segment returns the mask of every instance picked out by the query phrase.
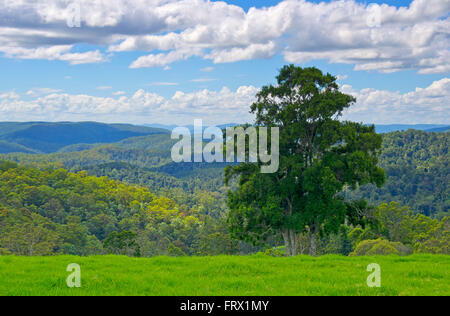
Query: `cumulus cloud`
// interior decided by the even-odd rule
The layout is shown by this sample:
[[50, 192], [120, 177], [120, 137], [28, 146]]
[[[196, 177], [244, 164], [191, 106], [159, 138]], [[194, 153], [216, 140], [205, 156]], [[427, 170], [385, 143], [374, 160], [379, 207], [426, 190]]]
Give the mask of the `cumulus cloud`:
[[71, 65], [75, 65], [91, 63], [99, 63], [106, 61], [103, 55], [99, 50], [80, 53], [71, 52], [73, 45], [60, 45], [47, 47], [29, 48], [6, 46], [2, 46], [0, 41], [0, 52], [4, 53], [5, 56], [11, 58], [26, 59], [49, 60], [57, 60], [69, 62]]
[[347, 93], [354, 95], [357, 99], [357, 104], [350, 108], [345, 114], [345, 118], [368, 123], [389, 124], [403, 123], [412, 124], [426, 123], [447, 124], [450, 122], [450, 78], [445, 78], [436, 81], [426, 88], [417, 88], [413, 91], [406, 93], [394, 92], [369, 88], [356, 91], [349, 85], [342, 86], [342, 90]]
[[[227, 63], [258, 58], [268, 58], [281, 53], [287, 62], [301, 63], [316, 59], [325, 59], [334, 63], [354, 64], [356, 70], [368, 71], [393, 72], [405, 69], [416, 69], [421, 73], [445, 73], [450, 71], [449, 39], [450, 35], [450, 0], [413, 0], [409, 7], [398, 8], [387, 5], [368, 5], [349, 0], [315, 3], [304, 0], [285, 0], [276, 5], [262, 8], [252, 8], [246, 13], [241, 7], [223, 2], [200, 0], [154, 0], [150, 1], [134, 0], [44, 0], [40, 1], [26, 0], [15, 1], [5, 0], [0, 3], [0, 51], [8, 57], [59, 60], [65, 60], [72, 64], [105, 61], [105, 57], [98, 51], [79, 53], [72, 52], [74, 44], [85, 43], [106, 47], [110, 53], [130, 51], [148, 52], [131, 63], [130, 68], [164, 67], [172, 63], [197, 56], [218, 63]], [[67, 26], [74, 13], [70, 5], [75, 2], [80, 4], [80, 28], [71, 28]]]
[[257, 89], [251, 86], [243, 86], [234, 91], [227, 88], [217, 91], [204, 90], [188, 93], [178, 91], [172, 97], [168, 98], [140, 89], [129, 97], [115, 92], [115, 97], [99, 97], [81, 94], [77, 95], [62, 93], [54, 93], [29, 100], [25, 100], [15, 92], [0, 93], [0, 120], [43, 120], [47, 121], [74, 120], [92, 120], [134, 123], [147, 123], [152, 122], [185, 124], [197, 117], [211, 123], [223, 123], [239, 121], [250, 121], [251, 117], [248, 113], [249, 105], [253, 102]]
[[0, 99], [4, 100], [1, 102], [7, 102], [11, 100], [17, 100], [21, 98], [20, 95], [13, 91], [9, 91], [11, 92], [1, 93], [0, 94]]
[[34, 88], [26, 92], [26, 95], [33, 97], [50, 94], [63, 92], [62, 91], [61, 89], [43, 88]]
[[[164, 97], [157, 94], [140, 89], [130, 96], [115, 93], [115, 97], [100, 97], [85, 95], [74, 95], [63, 93], [53, 93], [36, 97], [30, 100], [24, 99], [14, 91], [0, 93], [0, 120], [43, 120], [47, 121], [76, 120], [93, 120], [142, 124], [152, 122], [184, 125], [196, 118], [202, 119], [209, 124], [235, 123], [253, 122], [253, 117], [249, 112], [249, 107], [255, 100], [255, 96], [259, 89], [252, 86], [242, 86], [235, 90], [231, 90], [225, 87], [218, 91], [214, 91], [206, 89], [187, 93], [179, 90], [170, 97]], [[357, 90], [348, 85], [343, 85], [342, 90], [357, 97], [357, 103], [344, 113], [344, 119], [369, 123], [385, 124], [392, 123], [418, 124], [423, 123], [446, 124], [450, 121], [450, 78], [443, 78], [426, 87], [405, 93], [377, 90], [372, 88]]]
[[181, 50], [177, 51], [172, 51], [166, 54], [162, 53], [158, 54], [152, 54], [145, 56], [141, 56], [130, 65], [130, 68], [146, 68], [160, 66], [167, 66], [167, 65], [180, 60], [185, 60], [191, 57], [197, 55], [201, 55], [200, 50]]

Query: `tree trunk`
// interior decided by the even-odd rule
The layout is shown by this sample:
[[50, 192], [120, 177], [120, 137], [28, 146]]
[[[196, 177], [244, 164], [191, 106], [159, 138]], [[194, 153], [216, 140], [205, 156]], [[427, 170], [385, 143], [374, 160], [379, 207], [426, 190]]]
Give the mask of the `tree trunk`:
[[317, 254], [317, 249], [316, 238], [317, 236], [315, 232], [311, 232], [310, 243], [310, 255], [312, 256], [316, 256]]
[[283, 229], [282, 234], [284, 241], [286, 253], [287, 256], [296, 256], [298, 255], [299, 241], [299, 234], [294, 231], [296, 230], [290, 229]]
[[287, 230], [285, 228], [282, 232], [283, 240], [284, 240], [286, 256], [291, 256], [291, 251], [289, 239]]

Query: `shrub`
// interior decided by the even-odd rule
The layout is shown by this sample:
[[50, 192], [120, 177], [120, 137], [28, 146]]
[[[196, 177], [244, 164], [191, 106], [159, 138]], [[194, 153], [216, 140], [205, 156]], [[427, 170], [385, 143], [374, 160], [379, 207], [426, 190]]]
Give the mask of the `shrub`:
[[391, 242], [387, 240], [381, 239], [374, 240], [366, 240], [362, 241], [357, 245], [355, 249], [349, 256], [362, 256], [385, 255], [408, 255], [412, 253], [411, 249], [399, 242]]
[[178, 247], [171, 243], [170, 245], [169, 243], [168, 250], [169, 256], [175, 257], [186, 256], [186, 254]]
[[3, 248], [0, 248], [0, 256], [12, 255], [12, 252], [7, 249]]
[[[428, 229], [424, 229], [421, 233], [417, 235], [415, 244], [414, 245], [414, 249], [416, 253], [444, 254], [450, 254], [450, 217], [444, 217], [441, 221], [432, 226]], [[417, 217], [417, 222], [416, 226], [420, 226], [422, 223], [426, 223], [426, 217], [422, 215]]]
[[268, 249], [264, 252], [264, 254], [269, 256], [276, 257], [282, 257], [286, 256], [285, 247], [283, 246], [279, 247], [276, 247]]
[[447, 238], [443, 240], [438, 239], [434, 238], [427, 240], [421, 243], [416, 243], [414, 246], [415, 252], [418, 253], [440, 254], [444, 254], [449, 255], [450, 253], [450, 239], [447, 235]]

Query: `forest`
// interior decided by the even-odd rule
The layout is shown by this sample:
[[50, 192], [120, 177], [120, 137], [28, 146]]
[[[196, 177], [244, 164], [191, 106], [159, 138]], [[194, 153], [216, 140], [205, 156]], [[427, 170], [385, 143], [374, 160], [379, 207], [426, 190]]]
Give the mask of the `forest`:
[[[278, 168], [269, 173], [261, 172], [267, 161], [250, 159], [228, 163], [174, 163], [171, 150], [175, 142], [167, 129], [119, 124], [86, 123], [0, 123], [0, 140], [4, 146], [0, 159], [0, 255], [48, 256], [64, 254], [83, 256], [113, 254], [133, 257], [243, 255], [259, 253], [271, 256], [284, 256], [337, 254], [347, 256], [384, 255], [409, 255], [414, 253], [449, 254], [450, 250], [449, 132], [410, 130], [379, 134], [375, 126], [341, 119], [343, 112], [357, 101], [353, 96], [340, 91], [337, 78], [314, 67], [304, 68], [288, 65], [280, 69], [276, 85], [263, 86], [256, 95], [256, 100], [250, 107], [250, 112], [256, 117], [252, 129], [261, 136], [261, 128], [276, 127], [277, 140], [270, 138], [271, 146], [277, 141]], [[243, 154], [251, 148], [242, 145]]]
[[[223, 174], [224, 164], [173, 164], [168, 151], [172, 142], [167, 135], [151, 135], [125, 139], [117, 143], [94, 145], [90, 148], [74, 151], [66, 149], [62, 152], [49, 154], [14, 153], [1, 156], [0, 173], [0, 254], [35, 255], [71, 254], [75, 255], [116, 254], [147, 257], [161, 255], [178, 256], [264, 253], [274, 256], [284, 255], [281, 238], [277, 237], [257, 246], [231, 238], [228, 232], [227, 215], [227, 191], [231, 189], [225, 186]], [[370, 221], [368, 225], [343, 225], [336, 234], [321, 237], [318, 242], [318, 254], [364, 255], [374, 253], [449, 253], [450, 238], [449, 233], [449, 149], [450, 134], [410, 130], [383, 134], [383, 145], [379, 163], [387, 172], [386, 184], [380, 188], [368, 184], [353, 191], [344, 191], [346, 196], [357, 201], [365, 197], [369, 203], [363, 207]], [[301, 235], [299, 253], [308, 253], [309, 234]], [[230, 184], [231, 188], [237, 187], [235, 182]]]
[[355, 192], [349, 193], [349, 197], [356, 198], [365, 198], [372, 204], [377, 205], [384, 202], [395, 201], [405, 206], [409, 206], [416, 212], [436, 218], [441, 218], [449, 215], [450, 205], [450, 175], [449, 171], [450, 157], [449, 149], [450, 145], [450, 132], [437, 133], [412, 130], [402, 132], [394, 132], [383, 135], [383, 145], [380, 157], [380, 166], [386, 171], [387, 180], [383, 187], [377, 188], [372, 185], [366, 185]]
[[200, 206], [207, 205], [208, 201], [203, 202], [200, 195], [196, 207], [179, 206], [171, 199], [157, 196], [144, 187], [127, 185], [120, 182], [103, 177], [88, 176], [87, 172], [70, 173], [63, 169], [55, 169], [49, 168], [41, 170], [22, 167], [10, 162], [1, 162], [0, 201], [1, 206], [0, 223], [1, 232], [0, 243], [1, 254], [34, 255], [71, 254], [82, 255], [102, 254], [106, 253], [136, 256], [209, 254], [213, 252], [228, 253], [233, 252], [237, 246], [217, 227], [220, 220], [208, 215], [209, 210]]

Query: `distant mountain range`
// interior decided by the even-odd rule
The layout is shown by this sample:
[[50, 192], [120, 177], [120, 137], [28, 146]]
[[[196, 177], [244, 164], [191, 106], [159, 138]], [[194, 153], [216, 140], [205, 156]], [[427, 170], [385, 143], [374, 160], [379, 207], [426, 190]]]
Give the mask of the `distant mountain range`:
[[419, 130], [429, 132], [445, 132], [450, 130], [450, 125], [446, 125], [424, 124], [409, 125], [399, 124], [393, 124], [391, 125], [375, 125], [377, 134], [378, 133], [387, 133], [397, 131], [405, 131], [411, 129]]
[[[401, 124], [393, 124], [389, 125], [375, 125], [377, 133], [387, 133], [397, 131], [405, 131], [409, 129], [413, 129], [418, 130], [430, 132], [445, 132], [450, 130], [450, 125], [422, 124], [411, 125]], [[155, 128], [165, 129], [171, 131], [179, 125], [148, 124], [144, 126]], [[222, 128], [237, 126], [240, 124], [232, 123], [227, 124], [217, 125], [217, 127]], [[194, 125], [186, 125], [185, 127], [189, 129], [192, 134], [194, 129]], [[208, 127], [209, 126], [204, 126], [204, 129]]]
[[445, 127], [440, 127], [424, 130], [427, 132], [438, 132], [438, 133], [442, 132], [446, 132], [450, 131], [450, 126], [443, 126]]
[[67, 146], [79, 144], [109, 143], [116, 142], [132, 137], [152, 135], [155, 134], [168, 134], [168, 130], [148, 127], [123, 124], [107, 124], [92, 122], [73, 123], [71, 122], [49, 123], [44, 122], [14, 123], [6, 122], [8, 123], [0, 123], [0, 153], [18, 152], [33, 153], [48, 153], [55, 152]]
[[[152, 124], [145, 124], [144, 126], [150, 127], [153, 128], [157, 128], [164, 129], [170, 131], [178, 127], [183, 127], [187, 128], [192, 134], [194, 131], [194, 125], [187, 125], [183, 126], [175, 125]], [[227, 124], [223, 124], [215, 126], [221, 129], [223, 129], [228, 127], [232, 127], [240, 125], [241, 124], [233, 123], [229, 123]], [[203, 127], [203, 131], [208, 127], [210, 127], [208, 125], [204, 125]]]
[[[70, 152], [90, 149], [98, 144], [115, 143], [131, 138], [136, 137], [153, 135], [167, 135], [167, 140], [170, 140], [169, 134], [177, 125], [149, 124], [145, 126], [138, 126], [127, 124], [108, 124], [93, 122], [83, 122], [79, 123], [67, 122], [52, 123], [42, 122], [14, 123], [8, 122], [0, 123], [0, 154], [12, 153], [16, 152], [33, 154], [61, 152]], [[376, 125], [376, 129], [378, 133], [386, 133], [411, 129], [421, 130], [428, 132], [443, 132], [450, 131], [450, 125], [431, 125], [426, 124], [416, 125], [404, 125], [396, 124], [394, 125]], [[219, 128], [224, 128], [239, 125], [234, 123], [218, 125]], [[194, 130], [193, 125], [186, 126], [192, 134]]]

